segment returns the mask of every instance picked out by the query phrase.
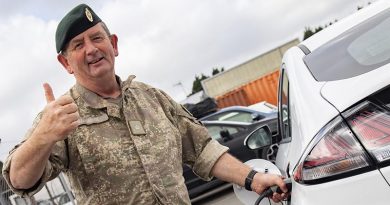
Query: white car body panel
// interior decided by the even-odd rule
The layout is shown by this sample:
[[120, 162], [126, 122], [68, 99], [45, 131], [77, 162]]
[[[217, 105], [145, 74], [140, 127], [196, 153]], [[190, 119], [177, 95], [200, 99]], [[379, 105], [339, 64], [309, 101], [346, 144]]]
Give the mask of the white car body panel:
[[[288, 165], [289, 167], [289, 158], [290, 144], [292, 143], [280, 143], [278, 149], [277, 155], [275, 161], [275, 165], [280, 169], [282, 176], [283, 176], [287, 177], [292, 175], [291, 172], [287, 173], [287, 170], [289, 170]], [[281, 150], [283, 151], [280, 151]], [[290, 169], [291, 171], [291, 168]]]
[[382, 168], [379, 169], [383, 176], [387, 181], [389, 184], [390, 182], [390, 166]]
[[[293, 184], [293, 188], [292, 205], [368, 205], [384, 205], [390, 203], [390, 187], [383, 179], [379, 171], [375, 170], [367, 173], [325, 183], [314, 185], [304, 185], [296, 183]], [[375, 191], [370, 190], [375, 187]]]
[[331, 81], [326, 83], [321, 91], [323, 96], [331, 103], [341, 112], [351, 106], [352, 104], [357, 102], [371, 94], [381, 89], [390, 84], [390, 64], [386, 65], [382, 67], [358, 76], [347, 79], [335, 81]]
[[[283, 60], [289, 80], [290, 86], [290, 94], [291, 110], [295, 111], [291, 113], [292, 139], [290, 145], [280, 144], [279, 150], [285, 150], [288, 145], [287, 152], [279, 151], [276, 160], [276, 164], [281, 170], [284, 175], [289, 162], [290, 164], [289, 170], [292, 171], [302, 154], [304, 150], [315, 135], [322, 127], [338, 114], [337, 110], [324, 100], [320, 94], [320, 91], [325, 82], [317, 82], [312, 76], [301, 59], [305, 56], [299, 48], [295, 47], [286, 52]], [[300, 119], [305, 119], [303, 125]], [[306, 99], [310, 96], [310, 100]]]

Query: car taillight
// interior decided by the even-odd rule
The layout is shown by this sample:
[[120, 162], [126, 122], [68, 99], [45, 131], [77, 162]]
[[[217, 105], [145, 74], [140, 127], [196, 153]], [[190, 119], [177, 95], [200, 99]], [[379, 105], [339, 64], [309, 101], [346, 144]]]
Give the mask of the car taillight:
[[390, 114], [387, 110], [368, 101], [364, 101], [343, 113], [343, 117], [339, 116], [334, 119], [317, 134], [313, 141], [304, 154], [294, 172], [294, 177], [297, 182], [307, 184], [314, 184], [329, 181], [374, 169], [372, 159], [375, 159], [378, 164], [390, 159]]
[[346, 119], [355, 134], [359, 139], [363, 145], [371, 155], [375, 159], [377, 163], [382, 163], [390, 159], [390, 112], [385, 109], [370, 102], [366, 101], [357, 106], [353, 109], [345, 113]]
[[361, 169], [370, 166], [370, 159], [349, 128], [343, 120], [341, 116], [339, 116], [332, 121], [319, 132], [315, 138], [315, 140], [312, 144], [310, 150], [299, 164], [294, 173], [294, 177], [297, 182], [310, 184], [313, 183], [318, 183], [325, 180], [330, 180], [335, 176], [348, 172]]

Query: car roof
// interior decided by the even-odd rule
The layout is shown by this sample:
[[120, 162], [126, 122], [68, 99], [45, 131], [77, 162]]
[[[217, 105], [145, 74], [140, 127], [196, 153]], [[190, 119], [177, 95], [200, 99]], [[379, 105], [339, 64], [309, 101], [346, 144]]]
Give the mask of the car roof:
[[228, 111], [233, 111], [235, 110], [240, 111], [244, 111], [254, 113], [258, 113], [267, 116], [273, 114], [271, 113], [267, 113], [263, 112], [253, 109], [243, 106], [231, 106], [223, 108], [222, 108], [216, 112], [210, 114], [199, 119], [200, 120], [207, 120], [207, 118], [209, 118], [215, 115]]
[[210, 121], [204, 120], [206, 121], [201, 121], [205, 126], [210, 125], [218, 125], [222, 126], [224, 125], [241, 126], [247, 126], [253, 123], [242, 122], [232, 121]]
[[249, 108], [245, 106], [230, 106], [228, 107], [222, 108], [218, 111], [216, 112], [222, 112], [232, 110], [239, 110], [250, 111], [254, 111], [259, 112], [259, 111], [252, 109]]

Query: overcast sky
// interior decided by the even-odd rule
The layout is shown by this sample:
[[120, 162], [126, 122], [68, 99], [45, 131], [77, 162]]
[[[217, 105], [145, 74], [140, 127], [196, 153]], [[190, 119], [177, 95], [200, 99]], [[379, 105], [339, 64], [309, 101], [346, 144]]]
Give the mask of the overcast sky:
[[[356, 11], [357, 6], [367, 6], [368, 0], [204, 0], [96, 0], [86, 1], [107, 24], [111, 31], [119, 36], [119, 55], [116, 59], [116, 72], [124, 81], [131, 73], [137, 76], [136, 80], [144, 82], [164, 90], [176, 100], [181, 102], [191, 90], [194, 77], [201, 74], [210, 75], [213, 67], [224, 67], [228, 69], [296, 38], [302, 39], [302, 34], [306, 26], [319, 26], [344, 17]], [[0, 145], [0, 160], [5, 159], [7, 153], [23, 136], [37, 114], [46, 105], [42, 85], [45, 81], [51, 84], [56, 96], [63, 94], [74, 84], [73, 76], [68, 74], [56, 60], [54, 35], [57, 24], [66, 13], [81, 2], [77, 1], [39, 0], [29, 1], [15, 0], [11, 1], [0, 0], [0, 106], [0, 137], [2, 141]], [[182, 82], [184, 89], [173, 85]]]

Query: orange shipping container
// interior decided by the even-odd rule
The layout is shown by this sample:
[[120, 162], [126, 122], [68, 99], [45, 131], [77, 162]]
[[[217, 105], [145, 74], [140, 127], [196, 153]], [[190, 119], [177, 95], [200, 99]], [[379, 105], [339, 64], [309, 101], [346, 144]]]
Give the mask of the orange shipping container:
[[277, 105], [277, 93], [279, 74], [279, 70], [278, 70], [271, 73], [256, 80], [250, 82], [223, 95], [216, 97], [217, 105], [218, 103], [218, 108], [221, 108], [236, 105], [248, 106], [259, 102], [266, 101], [272, 104]]

